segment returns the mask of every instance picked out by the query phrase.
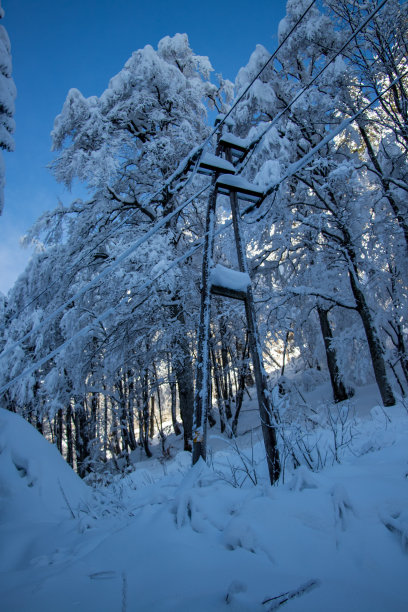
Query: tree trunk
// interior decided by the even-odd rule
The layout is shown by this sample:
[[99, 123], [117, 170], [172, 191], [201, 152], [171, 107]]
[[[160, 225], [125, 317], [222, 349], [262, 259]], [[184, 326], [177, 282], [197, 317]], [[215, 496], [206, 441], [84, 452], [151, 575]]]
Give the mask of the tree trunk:
[[150, 399], [150, 404], [149, 425], [149, 437], [152, 439], [154, 436], [154, 431], [155, 411], [155, 397], [153, 394]]
[[35, 426], [38, 432], [39, 431], [43, 436], [44, 432], [43, 429], [43, 425], [42, 416], [37, 413], [36, 416], [36, 421]]
[[[184, 433], [184, 450], [191, 451], [194, 399], [194, 378], [192, 362], [189, 344], [185, 334], [181, 333], [176, 339], [177, 347], [176, 351], [178, 354], [173, 363], [173, 370], [175, 373], [179, 394], [179, 401], [180, 415], [182, 420]], [[179, 303], [175, 303], [171, 308], [172, 317], [177, 319], [183, 328], [185, 325], [184, 313], [182, 307]]]
[[248, 336], [247, 334], [245, 346], [243, 350], [241, 366], [239, 370], [238, 385], [236, 396], [236, 401], [235, 412], [234, 417], [232, 423], [232, 433], [235, 437], [237, 433], [238, 420], [242, 406], [246, 382], [249, 370], [249, 355]]
[[[156, 388], [158, 413], [159, 411], [158, 427], [160, 436], [163, 438], [163, 417], [162, 402], [160, 386], [157, 370], [156, 364], [157, 363], [153, 362], [153, 367], [154, 381]], [[157, 422], [157, 416], [156, 418], [156, 424]]]
[[383, 352], [383, 348], [373, 323], [371, 314], [363, 293], [359, 287], [356, 277], [356, 272], [353, 268], [349, 270], [349, 278], [351, 287], [356, 303], [356, 309], [360, 316], [363, 324], [368, 344], [373, 366], [375, 378], [379, 389], [384, 406], [391, 406], [395, 404], [395, 398], [390, 384], [388, 380]]
[[101, 401], [103, 404], [103, 460], [107, 462], [107, 454], [109, 446], [109, 431], [108, 422], [109, 424], [108, 417], [108, 404], [106, 396], [102, 395]]
[[228, 353], [228, 348], [225, 341], [226, 331], [226, 323], [224, 317], [221, 317], [220, 322], [221, 348], [222, 377], [222, 390], [225, 409], [225, 414], [227, 419], [231, 419], [232, 415], [231, 403], [233, 397], [231, 377], [229, 372]]
[[149, 446], [149, 441], [148, 437], [149, 431], [149, 405], [148, 382], [148, 372], [146, 368], [142, 378], [142, 408], [141, 419], [139, 419], [139, 423], [141, 427], [141, 438], [142, 444], [146, 454], [149, 459], [152, 455]]
[[135, 426], [134, 403], [134, 392], [135, 384], [133, 372], [129, 370], [126, 377], [128, 390], [127, 397], [127, 418], [128, 422], [129, 442], [130, 450], [132, 451], [136, 449], [137, 445], [135, 433]]
[[59, 409], [55, 417], [55, 430], [56, 444], [57, 448], [61, 454], [62, 456], [63, 452], [63, 414], [62, 409]]
[[123, 377], [121, 377], [117, 384], [117, 388], [119, 396], [119, 413], [120, 429], [120, 433], [122, 440], [122, 448], [125, 453], [128, 454], [131, 447], [129, 431], [128, 430], [128, 416], [126, 408], [126, 404], [127, 400], [125, 390], [125, 382]]
[[73, 469], [74, 465], [74, 444], [72, 428], [72, 407], [70, 402], [66, 411], [66, 428], [67, 450], [67, 462]]
[[111, 430], [110, 441], [109, 445], [113, 458], [119, 457], [121, 454], [120, 437], [119, 435], [120, 423], [118, 423], [118, 418], [116, 408], [112, 403], [111, 410], [112, 417], [111, 424]]
[[179, 425], [177, 421], [177, 416], [176, 412], [177, 404], [177, 396], [176, 381], [173, 374], [171, 370], [171, 363], [170, 356], [168, 353], [167, 367], [168, 365], [168, 378], [170, 390], [171, 404], [171, 415], [174, 432], [176, 436], [180, 435], [182, 433]]
[[213, 346], [211, 344], [211, 355], [213, 367], [213, 372], [215, 384], [215, 388], [217, 401], [220, 417], [220, 424], [221, 434], [225, 431], [227, 423], [226, 417], [224, 400], [221, 387], [221, 379], [218, 364]]
[[85, 405], [85, 401], [83, 399], [83, 405], [77, 400], [75, 404], [75, 414], [74, 418], [75, 432], [75, 439], [76, 459], [78, 475], [83, 479], [89, 471], [89, 441], [88, 422]]
[[333, 335], [328, 317], [328, 310], [318, 306], [317, 308], [322, 335], [323, 337], [326, 354], [327, 363], [330, 377], [334, 400], [336, 403], [346, 400], [353, 396], [353, 392], [347, 390], [342, 380], [339, 369], [337, 359], [336, 352], [332, 344]]
[[97, 418], [98, 406], [99, 402], [97, 393], [92, 393], [91, 398], [91, 407], [89, 427], [89, 434], [90, 442], [94, 444], [97, 438]]

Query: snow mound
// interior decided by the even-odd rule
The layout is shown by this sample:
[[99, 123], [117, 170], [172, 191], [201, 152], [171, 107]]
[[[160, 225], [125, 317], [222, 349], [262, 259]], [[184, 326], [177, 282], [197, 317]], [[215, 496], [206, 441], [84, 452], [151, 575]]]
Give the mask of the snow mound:
[[38, 521], [59, 520], [74, 516], [82, 501], [88, 497], [88, 488], [66, 463], [56, 448], [52, 445], [23, 418], [4, 409], [0, 409], [0, 523], [11, 521]]

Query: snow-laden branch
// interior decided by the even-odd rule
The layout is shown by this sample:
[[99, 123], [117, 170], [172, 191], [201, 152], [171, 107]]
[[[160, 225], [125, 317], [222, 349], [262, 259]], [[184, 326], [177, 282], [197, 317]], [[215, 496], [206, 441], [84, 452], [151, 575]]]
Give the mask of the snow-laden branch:
[[[284, 38], [273, 53], [265, 63], [247, 86], [237, 97], [233, 102], [228, 112], [224, 115], [211, 132], [204, 142], [194, 148], [179, 164], [177, 168], [173, 173], [148, 200], [150, 204], [159, 195], [167, 189], [171, 190], [173, 184], [187, 174], [192, 165], [198, 164], [200, 158], [205, 148], [214, 136], [221, 128], [236, 107], [246, 95], [255, 82], [275, 58], [280, 50], [298, 26], [317, 0], [313, 0], [304, 12]], [[384, 4], [386, 0], [383, 1], [379, 8]], [[255, 142], [252, 146], [256, 146]]]
[[285, 292], [293, 295], [300, 296], [311, 296], [321, 298], [334, 304], [342, 308], [352, 310], [356, 310], [356, 306], [352, 304], [346, 303], [334, 298], [335, 297], [325, 294], [318, 290], [313, 288], [309, 288], [304, 286], [299, 286], [297, 287], [286, 287]]
[[113, 199], [127, 206], [135, 207], [145, 214], [152, 221], [156, 221], [156, 215], [153, 209], [148, 205], [144, 205], [139, 202], [135, 199], [125, 196], [121, 196], [115, 192], [115, 190], [109, 186], [107, 188]]
[[6, 391], [19, 380], [37, 370], [60, 352], [74, 340], [82, 336], [87, 334], [90, 330], [94, 328], [95, 324], [104, 320], [114, 313], [115, 309], [113, 308], [108, 308], [90, 324], [86, 326], [72, 336], [55, 349], [26, 369], [0, 388], [0, 395]]

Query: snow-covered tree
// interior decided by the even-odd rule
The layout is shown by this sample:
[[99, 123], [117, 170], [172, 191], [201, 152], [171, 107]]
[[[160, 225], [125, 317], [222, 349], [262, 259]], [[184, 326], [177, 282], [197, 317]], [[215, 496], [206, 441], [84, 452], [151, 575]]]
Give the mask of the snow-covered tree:
[[[365, 333], [375, 375], [384, 403], [393, 404], [394, 398], [387, 378], [385, 353], [380, 331], [379, 317], [383, 315], [382, 306], [368, 290], [365, 280], [372, 265], [380, 269], [378, 249], [368, 250], [370, 235], [378, 229], [373, 223], [374, 217], [370, 195], [371, 186], [367, 181], [357, 149], [339, 141], [326, 144], [305, 169], [300, 170], [264, 203], [264, 224], [269, 222], [271, 229], [270, 254], [282, 270], [282, 258], [288, 262], [293, 280], [291, 289], [295, 295], [313, 295], [334, 304], [354, 310], [359, 314]], [[248, 127], [258, 123], [265, 136], [247, 165], [247, 170], [258, 183], [271, 184], [284, 173], [287, 167], [302, 158], [344, 117], [344, 98], [348, 96], [349, 86], [357, 73], [346, 57], [338, 57], [319, 78], [313, 87], [307, 89], [294, 105], [290, 104], [295, 95], [303, 90], [349, 34], [350, 28], [339, 29], [328, 13], [321, 13], [315, 6], [279, 54], [279, 65], [262, 76], [260, 84], [249, 96], [237, 115], [237, 126], [243, 136]], [[242, 88], [259, 68], [268, 54], [259, 46], [247, 67], [238, 74], [237, 87]], [[281, 38], [295, 23], [307, 3], [288, 2], [287, 15], [280, 25]], [[277, 124], [267, 125], [279, 113], [283, 113]], [[264, 243], [261, 247], [265, 261], [268, 256]], [[256, 140], [256, 127], [248, 135]], [[307, 302], [303, 296], [302, 305], [307, 308]], [[350, 129], [348, 135], [353, 139]]]
[[[11, 77], [12, 68], [11, 55], [11, 47], [9, 37], [6, 30], [3, 25], [0, 25], [0, 149], [10, 151], [14, 151], [14, 141], [12, 135], [15, 128], [15, 123], [13, 118], [14, 112], [14, 102], [16, 95], [16, 89], [13, 81]], [[0, 150], [0, 215], [3, 209], [4, 203], [5, 168], [3, 156]], [[0, 1], [0, 19], [4, 18], [5, 13]]]

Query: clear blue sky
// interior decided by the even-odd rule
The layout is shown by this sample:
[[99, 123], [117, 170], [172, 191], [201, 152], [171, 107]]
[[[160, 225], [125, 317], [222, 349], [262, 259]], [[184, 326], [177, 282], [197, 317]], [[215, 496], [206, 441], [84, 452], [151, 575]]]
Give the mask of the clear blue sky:
[[13, 61], [13, 77], [17, 87], [16, 114], [16, 152], [4, 155], [6, 163], [5, 209], [0, 219], [0, 291], [6, 292], [23, 269], [29, 254], [18, 246], [19, 239], [42, 212], [55, 206], [59, 197], [64, 202], [70, 201], [73, 196], [56, 183], [46, 166], [52, 161], [50, 133], [55, 116], [60, 112], [68, 90], [72, 87], [78, 88], [85, 96], [100, 95], [106, 87], [110, 78], [119, 71], [133, 51], [148, 44], [155, 46], [163, 36], [186, 32], [195, 52], [209, 57], [216, 72], [233, 81], [240, 67], [246, 64], [256, 44], [263, 44], [270, 52], [276, 47], [278, 23], [285, 13], [286, 0], [209, 0], [202, 2], [190, 0], [57, 0], [1, 0], [6, 15], [1, 24], [7, 29], [11, 41]]

